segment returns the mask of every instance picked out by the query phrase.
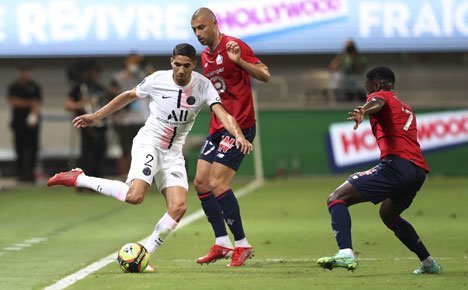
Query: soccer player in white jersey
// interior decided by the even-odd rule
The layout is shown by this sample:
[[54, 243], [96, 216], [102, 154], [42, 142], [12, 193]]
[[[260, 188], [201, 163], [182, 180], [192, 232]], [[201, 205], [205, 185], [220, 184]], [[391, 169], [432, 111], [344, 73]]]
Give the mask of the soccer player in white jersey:
[[[99, 110], [93, 113], [79, 116], [72, 120], [75, 128], [83, 128], [95, 124], [99, 121], [117, 111], [138, 98], [150, 98], [150, 115], [141, 129], [133, 140], [131, 165], [126, 183], [119, 181], [88, 176], [80, 169], [74, 169], [70, 171], [58, 173], [48, 180], [47, 186], [63, 185], [69, 187], [84, 187], [92, 189], [104, 195], [111, 196], [123, 202], [140, 205], [154, 180], [158, 189], [166, 199], [167, 211], [157, 223], [153, 232], [143, 245], [152, 254], [169, 236], [176, 228], [186, 209], [186, 195], [188, 188], [187, 177], [182, 149], [187, 135], [191, 129], [195, 119], [200, 110], [204, 105], [208, 105], [230, 133], [236, 137], [235, 145], [245, 154], [251, 153], [252, 145], [245, 137], [236, 120], [223, 107], [219, 96], [209, 79], [194, 71], [197, 62], [195, 48], [189, 44], [183, 43], [177, 45], [173, 50], [171, 61], [172, 70], [158, 71], [147, 77], [134, 89], [123, 92]], [[151, 271], [155, 270], [151, 265], [146, 270]]]

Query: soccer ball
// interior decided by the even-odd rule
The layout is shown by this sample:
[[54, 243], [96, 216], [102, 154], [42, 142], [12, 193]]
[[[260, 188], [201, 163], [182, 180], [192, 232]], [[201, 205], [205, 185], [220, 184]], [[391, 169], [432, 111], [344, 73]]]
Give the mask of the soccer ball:
[[139, 243], [127, 243], [122, 247], [118, 253], [117, 260], [120, 266], [125, 272], [129, 272], [134, 273], [143, 272], [147, 266], [149, 262], [149, 255], [145, 247]]

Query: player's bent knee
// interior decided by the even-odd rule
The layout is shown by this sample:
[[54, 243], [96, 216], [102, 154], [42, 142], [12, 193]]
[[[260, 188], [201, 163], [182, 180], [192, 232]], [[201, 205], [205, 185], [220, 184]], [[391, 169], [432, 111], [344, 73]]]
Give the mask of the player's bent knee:
[[387, 228], [392, 229], [394, 225], [398, 219], [400, 217], [389, 216], [385, 214], [386, 213], [381, 210], [379, 212], [380, 217], [382, 221], [385, 225]]
[[173, 204], [169, 205], [168, 210], [169, 215], [175, 219], [177, 220], [181, 220], [179, 219], [182, 218], [186, 211], [186, 205], [185, 203], [181, 203], [179, 204]]
[[136, 204], [134, 205], [141, 204], [144, 200], [145, 194], [143, 193], [138, 192], [130, 190], [129, 191], [126, 198], [126, 202], [132, 204]]
[[330, 194], [327, 198], [326, 200], [327, 204], [328, 205], [334, 201], [337, 200], [342, 200], [342, 197], [339, 191], [340, 190], [336, 190]]
[[210, 179], [209, 183], [209, 187], [212, 193], [216, 195], [222, 194], [230, 188], [229, 185], [225, 185], [221, 179]]
[[194, 183], [194, 187], [196, 191], [196, 192], [201, 193], [205, 193], [210, 191], [209, 185], [208, 182], [207, 182], [200, 178], [195, 178]]
[[391, 221], [382, 217], [381, 218], [381, 219], [384, 224], [388, 229], [392, 230], [394, 226], [395, 222], [394, 224], [394, 221]]
[[150, 186], [151, 185], [142, 180], [137, 179], [133, 180], [127, 193], [126, 200], [124, 200], [128, 203], [137, 205], [142, 203], [145, 197], [146, 193], [149, 189]]
[[142, 196], [127, 196], [126, 202], [130, 203], [131, 204], [137, 205], [142, 203], [144, 201], [144, 197]]

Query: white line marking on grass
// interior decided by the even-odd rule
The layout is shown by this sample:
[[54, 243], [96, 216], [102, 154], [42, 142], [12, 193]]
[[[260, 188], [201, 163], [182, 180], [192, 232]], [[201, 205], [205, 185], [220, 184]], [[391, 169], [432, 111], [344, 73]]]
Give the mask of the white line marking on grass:
[[[72, 285], [73, 284], [113, 262], [116, 261], [117, 251], [88, 266], [68, 276], [45, 288], [45, 290], [60, 290]], [[205, 216], [203, 210], [200, 209], [193, 213], [183, 218], [176, 229], [178, 230], [184, 227]], [[263, 185], [263, 180], [257, 180], [252, 182], [244, 187], [236, 191], [236, 196], [239, 198], [255, 190]], [[139, 241], [141, 243], [147, 239], [147, 237]]]
[[[14, 251], [20, 251], [24, 248], [32, 246], [34, 244], [42, 242], [47, 240], [47, 238], [43, 237], [33, 237], [33, 238], [26, 240], [23, 241], [19, 243], [14, 244], [11, 246], [10, 246], [3, 248], [3, 250], [11, 252]], [[5, 252], [1, 252], [0, 255], [0, 256], [6, 254]]]
[[2, 250], [11, 251], [19, 251], [23, 248], [21, 247], [6, 247]]
[[19, 243], [12, 245], [15, 247], [22, 247], [20, 248], [28, 247], [32, 246], [32, 244], [26, 243]]
[[25, 243], [31, 243], [33, 244], [42, 242], [47, 240], [47, 238], [45, 237], [33, 237], [33, 238], [23, 241]]

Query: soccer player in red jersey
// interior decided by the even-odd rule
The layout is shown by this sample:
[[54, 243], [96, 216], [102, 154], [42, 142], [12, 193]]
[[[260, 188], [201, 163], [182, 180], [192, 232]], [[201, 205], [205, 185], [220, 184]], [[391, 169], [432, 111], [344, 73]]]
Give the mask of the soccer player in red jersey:
[[[245, 155], [233, 145], [237, 136], [229, 134], [215, 115], [212, 115], [208, 136], [200, 152], [194, 184], [204, 211], [213, 229], [215, 236], [215, 244], [206, 255], [198, 259], [197, 263], [202, 264], [214, 262], [219, 259], [232, 257], [229, 266], [242, 266], [247, 259], [253, 257], [253, 249], [247, 240], [244, 231], [238, 202], [231, 188], [231, 183]], [[217, 20], [213, 12], [207, 8], [199, 8], [192, 16], [191, 25], [195, 35], [201, 44], [208, 47], [201, 54], [203, 74], [210, 79], [220, 95], [223, 105], [228, 112], [235, 117], [247, 139], [252, 142], [255, 136], [255, 114], [252, 96], [251, 77], [268, 83], [270, 76], [268, 67], [257, 58], [250, 47], [242, 41], [236, 38], [222, 34], [219, 30]], [[234, 236], [234, 247], [233, 247], [225, 226], [225, 220]]]
[[367, 73], [366, 87], [368, 94], [366, 103], [349, 112], [348, 120], [355, 120], [354, 130], [358, 128], [365, 115], [369, 115], [372, 130], [381, 152], [379, 164], [369, 170], [353, 174], [328, 197], [327, 202], [331, 218], [331, 223], [339, 249], [338, 253], [332, 257], [324, 257], [317, 260], [318, 265], [324, 268], [331, 269], [335, 267], [342, 267], [353, 271], [357, 266], [357, 260], [354, 254], [351, 239], [351, 218], [348, 210], [349, 206], [363, 202], [381, 203], [380, 210], [380, 216], [383, 222], [407, 248], [416, 254], [421, 262], [420, 267], [412, 272], [416, 274], [435, 274], [441, 272], [441, 268], [429, 253], [411, 224], [400, 216], [403, 211], [409, 207], [425, 180], [425, 176], [429, 169], [422, 154], [417, 138], [416, 118], [412, 109], [406, 104], [397, 98], [393, 91], [395, 80], [394, 73], [387, 67], [376, 67]]

